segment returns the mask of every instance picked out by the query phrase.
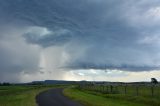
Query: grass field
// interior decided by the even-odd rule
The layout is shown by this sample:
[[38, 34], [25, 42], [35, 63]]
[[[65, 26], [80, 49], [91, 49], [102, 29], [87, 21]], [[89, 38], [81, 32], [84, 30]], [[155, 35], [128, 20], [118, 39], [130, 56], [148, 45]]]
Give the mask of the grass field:
[[152, 86], [140, 85], [136, 86], [138, 85], [128, 85], [126, 86], [122, 85], [112, 86], [112, 90], [111, 91], [111, 87], [110, 85], [106, 86], [96, 85], [92, 86], [90, 85], [86, 85], [88, 86], [83, 86], [79, 88], [92, 91], [102, 92], [103, 93], [114, 94], [112, 93], [119, 94], [124, 94], [136, 96], [142, 96], [154, 98], [160, 98], [160, 86]]
[[88, 90], [84, 90], [77, 88], [68, 88], [64, 90], [64, 94], [69, 97], [75, 100], [80, 102], [86, 106], [160, 106], [160, 99], [159, 97], [151, 98], [147, 96], [138, 96], [119, 94], [106, 94], [95, 91]]
[[0, 86], [0, 106], [36, 106], [36, 102], [35, 98], [37, 94], [45, 90], [52, 88], [59, 87], [63, 87], [63, 84], [62, 86], [58, 85], [54, 86], [56, 85], [52, 86], [53, 85], [48, 86], [44, 86], [40, 85], [36, 86], [37, 85], [33, 86], [29, 85], [31, 86]]
[[[115, 94], [109, 93], [108, 94], [100, 91], [107, 90], [102, 88], [104, 87], [98, 87], [94, 89], [93, 88], [87, 89], [81, 89], [78, 87], [77, 87], [71, 86], [73, 87], [66, 88], [64, 91], [65, 96], [71, 97], [70, 98], [80, 102], [86, 106], [160, 106], [160, 95], [156, 93], [156, 95], [152, 97], [145, 94], [148, 94], [148, 88], [143, 87], [140, 92], [141, 95], [132, 95], [135, 88], [129, 87], [128, 88], [128, 94], [123, 94], [119, 93]], [[43, 91], [51, 88], [64, 87], [65, 85], [54, 85], [47, 86], [41, 85], [35, 86], [37, 85], [31, 85], [15, 86], [11, 85], [13, 86], [0, 86], [0, 106], [36, 106], [36, 102], [35, 98], [37, 94]], [[117, 88], [121, 91], [125, 90], [123, 89], [125, 88]], [[160, 90], [159, 88], [158, 88], [155, 89], [158, 91]]]

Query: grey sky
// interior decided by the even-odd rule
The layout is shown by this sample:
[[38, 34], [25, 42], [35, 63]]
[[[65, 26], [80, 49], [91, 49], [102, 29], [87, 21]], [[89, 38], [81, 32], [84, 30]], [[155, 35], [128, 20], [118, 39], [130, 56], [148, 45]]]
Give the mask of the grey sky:
[[[52, 73], [53, 79], [63, 79], [63, 73], [72, 70], [79, 70], [83, 69], [87, 71], [88, 69], [102, 70], [106, 68], [110, 70], [120, 70], [130, 72], [146, 72], [160, 69], [160, 36], [159, 32], [160, 22], [160, 0], [154, 0], [150, 1], [146, 0], [44, 0], [1, 0], [0, 3], [0, 72], [0, 80], [3, 81], [7, 80], [10, 81], [18, 81], [22, 80], [16, 76], [20, 76], [38, 74]], [[47, 79], [51, 77], [43, 77]], [[6, 77], [11, 76], [13, 77]]]

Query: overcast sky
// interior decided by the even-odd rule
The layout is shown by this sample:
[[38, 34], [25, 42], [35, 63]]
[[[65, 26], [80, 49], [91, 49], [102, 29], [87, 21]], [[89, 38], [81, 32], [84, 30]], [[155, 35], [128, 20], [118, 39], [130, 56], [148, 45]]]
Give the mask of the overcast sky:
[[116, 81], [150, 81], [150, 78], [155, 77], [159, 80], [160, 72], [160, 17], [160, 0], [44, 0], [0, 0], [0, 82], [6, 81], [15, 82], [26, 82], [34, 80], [56, 79], [59, 80], [93, 80]]

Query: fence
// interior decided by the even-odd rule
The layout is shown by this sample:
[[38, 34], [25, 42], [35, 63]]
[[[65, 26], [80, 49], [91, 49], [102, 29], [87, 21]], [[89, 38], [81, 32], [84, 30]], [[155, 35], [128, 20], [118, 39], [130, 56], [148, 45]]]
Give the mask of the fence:
[[86, 85], [81, 85], [79, 86], [81, 90], [82, 89], [89, 90], [103, 93], [108, 94], [124, 94], [128, 95], [143, 96], [151, 96], [160, 97], [160, 86], [148, 85], [98, 85], [88, 84], [84, 84]]

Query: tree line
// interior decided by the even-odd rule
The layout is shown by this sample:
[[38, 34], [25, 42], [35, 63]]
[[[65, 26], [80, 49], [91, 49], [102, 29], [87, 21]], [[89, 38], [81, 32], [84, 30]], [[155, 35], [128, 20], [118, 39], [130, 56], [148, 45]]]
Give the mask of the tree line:
[[0, 83], [0, 86], [6, 86], [13, 85], [11, 83], [7, 82], [2, 82], [4, 83]]

